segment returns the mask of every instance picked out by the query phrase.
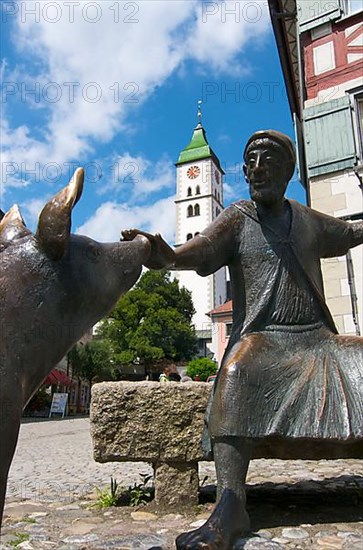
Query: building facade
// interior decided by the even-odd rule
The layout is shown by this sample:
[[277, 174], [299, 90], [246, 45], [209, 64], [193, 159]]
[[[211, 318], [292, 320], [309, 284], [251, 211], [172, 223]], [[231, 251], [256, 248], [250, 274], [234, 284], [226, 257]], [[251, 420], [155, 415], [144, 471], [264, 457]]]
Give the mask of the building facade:
[[[176, 210], [176, 246], [179, 246], [194, 237], [210, 224], [220, 213], [223, 209], [223, 178], [224, 172], [216, 155], [208, 143], [205, 130], [199, 122], [193, 132], [191, 141], [181, 152], [177, 161]], [[217, 272], [207, 277], [202, 278], [193, 271], [177, 271], [176, 275], [182, 285], [191, 291], [194, 305], [196, 311], [193, 320], [200, 343], [200, 355], [215, 355], [215, 350], [212, 341], [211, 321], [207, 314], [218, 306], [224, 303], [226, 299], [226, 269], [222, 268]]]
[[215, 359], [220, 367], [222, 359], [230, 337], [232, 332], [233, 314], [233, 308], [232, 301], [229, 300], [209, 313], [212, 323], [213, 329], [212, 333], [213, 343], [216, 350]]
[[[307, 201], [310, 206], [322, 212], [350, 221], [363, 220], [363, 2], [354, 0], [269, 0], [269, 6], [295, 127], [298, 151], [300, 177], [307, 190]], [[322, 265], [326, 298], [339, 332], [345, 334], [363, 334], [363, 246], [350, 250], [347, 256], [323, 260]]]

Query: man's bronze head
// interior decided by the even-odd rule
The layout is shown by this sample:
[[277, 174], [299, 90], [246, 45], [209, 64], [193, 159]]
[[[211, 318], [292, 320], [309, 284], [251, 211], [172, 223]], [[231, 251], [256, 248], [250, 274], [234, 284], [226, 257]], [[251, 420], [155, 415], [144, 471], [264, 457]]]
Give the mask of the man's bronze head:
[[247, 180], [249, 184], [251, 197], [255, 201], [267, 205], [273, 204], [283, 197], [288, 183], [294, 172], [296, 160], [296, 156], [294, 144], [289, 137], [279, 132], [273, 130], [257, 131], [251, 136], [246, 145], [243, 155], [245, 164], [243, 168]]

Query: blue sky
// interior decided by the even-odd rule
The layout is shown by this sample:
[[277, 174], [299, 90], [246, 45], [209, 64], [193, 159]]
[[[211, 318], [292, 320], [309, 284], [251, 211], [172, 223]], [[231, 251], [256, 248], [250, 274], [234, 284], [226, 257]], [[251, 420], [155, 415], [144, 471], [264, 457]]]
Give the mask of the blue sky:
[[[274, 128], [293, 136], [293, 127], [266, 1], [208, 2], [189, 0], [153, 0], [129, 2], [101, 1], [4, 1], [1, 5], [1, 75], [2, 79], [1, 164], [1, 209], [6, 210], [14, 203], [18, 203], [29, 226], [34, 228], [39, 211], [44, 202], [66, 183], [74, 166], [83, 165], [88, 169], [84, 193], [73, 214], [73, 230], [103, 241], [118, 240], [121, 229], [136, 226], [153, 232], [158, 231], [173, 243], [175, 220], [175, 163], [181, 149], [188, 143], [197, 120], [197, 100], [202, 99], [203, 122], [209, 142], [218, 156], [225, 171], [225, 206], [236, 199], [248, 197], [246, 184], [241, 173], [241, 151], [250, 134], [257, 129]], [[304, 191], [296, 180], [290, 187], [289, 196], [304, 201]]]

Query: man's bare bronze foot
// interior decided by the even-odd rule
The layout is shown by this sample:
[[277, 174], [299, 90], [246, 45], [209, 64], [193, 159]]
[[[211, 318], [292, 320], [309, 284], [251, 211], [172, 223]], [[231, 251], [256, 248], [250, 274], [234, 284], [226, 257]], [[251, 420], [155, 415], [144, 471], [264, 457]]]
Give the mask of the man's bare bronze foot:
[[225, 489], [222, 494], [220, 499], [208, 521], [199, 529], [179, 535], [176, 540], [176, 546], [178, 550], [232, 550], [233, 545], [238, 538], [248, 533], [250, 529], [250, 524], [248, 515], [242, 502], [231, 490]]

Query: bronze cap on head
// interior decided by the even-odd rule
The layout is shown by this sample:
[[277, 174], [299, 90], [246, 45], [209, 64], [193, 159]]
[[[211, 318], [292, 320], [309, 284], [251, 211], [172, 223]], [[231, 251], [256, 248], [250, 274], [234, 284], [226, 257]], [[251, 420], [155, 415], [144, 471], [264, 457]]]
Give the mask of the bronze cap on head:
[[296, 153], [295, 146], [293, 142], [290, 137], [278, 131], [274, 130], [259, 130], [252, 134], [248, 140], [243, 153], [243, 158], [246, 159], [247, 152], [250, 147], [252, 143], [259, 142], [267, 139], [275, 143], [281, 147], [284, 151], [286, 155], [289, 159], [288, 163], [291, 165], [291, 169], [287, 173], [289, 181], [293, 175], [295, 169], [296, 159]]

